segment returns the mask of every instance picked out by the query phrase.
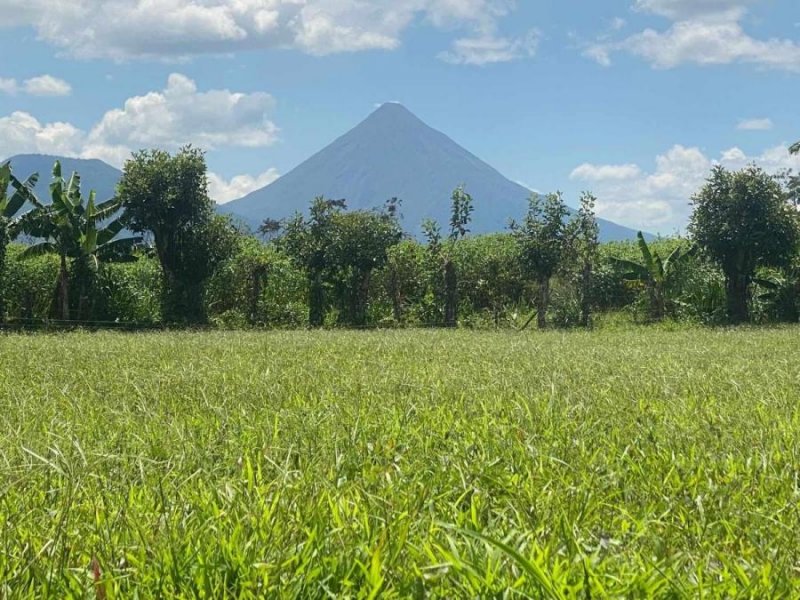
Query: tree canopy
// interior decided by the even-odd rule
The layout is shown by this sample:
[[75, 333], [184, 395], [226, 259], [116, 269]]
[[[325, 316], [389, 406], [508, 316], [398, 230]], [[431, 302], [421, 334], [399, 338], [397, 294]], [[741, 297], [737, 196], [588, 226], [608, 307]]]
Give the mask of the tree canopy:
[[729, 318], [736, 323], [747, 321], [749, 314], [748, 291], [758, 266], [782, 267], [787, 266], [796, 252], [799, 238], [797, 212], [788, 201], [787, 196], [777, 179], [754, 165], [734, 172], [717, 165], [713, 170], [705, 186], [692, 199], [694, 209], [689, 229], [696, 243], [721, 269], [725, 275]]
[[228, 219], [216, 215], [208, 191], [207, 171], [204, 152], [187, 145], [173, 156], [163, 150], [147, 150], [136, 153], [125, 165], [118, 191], [131, 227], [134, 231], [151, 235], [164, 276], [163, 318], [168, 322], [203, 323], [207, 319], [203, 300], [205, 285], [217, 265], [230, 255], [235, 244], [233, 227]]

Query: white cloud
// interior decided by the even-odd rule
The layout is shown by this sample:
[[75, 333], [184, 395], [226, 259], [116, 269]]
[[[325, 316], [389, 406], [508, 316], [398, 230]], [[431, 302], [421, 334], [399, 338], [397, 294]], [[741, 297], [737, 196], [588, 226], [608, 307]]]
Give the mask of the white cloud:
[[[224, 90], [198, 91], [195, 82], [182, 75], [174, 74], [169, 77], [166, 89], [131, 98], [119, 109], [109, 110], [89, 132], [63, 122], [43, 123], [27, 112], [18, 111], [0, 119], [0, 159], [23, 153], [38, 153], [81, 158], [98, 158], [118, 167], [122, 166], [134, 149], [155, 147], [171, 150], [188, 143], [210, 150], [222, 147], [259, 147], [269, 145], [276, 140], [278, 129], [266, 116], [274, 105], [273, 97], [264, 93], [243, 94]], [[209, 187], [212, 198], [220, 202], [231, 201], [267, 185], [279, 177], [276, 169], [270, 169], [256, 176], [238, 175], [229, 180], [209, 172]]]
[[316, 55], [375, 49], [392, 49], [400, 45], [402, 33], [419, 19], [436, 27], [468, 30], [481, 33], [494, 29], [498, 21], [514, 9], [515, 0], [123, 0], [0, 0], [0, 8], [7, 17], [2, 26], [30, 25], [36, 29], [39, 38], [78, 57], [123, 60], [133, 58], [176, 58], [259, 48], [293, 48]]
[[619, 41], [610, 41], [603, 36], [585, 49], [584, 55], [604, 66], [611, 65], [611, 56], [617, 52], [625, 52], [641, 57], [655, 68], [666, 69], [674, 68], [683, 64], [693, 64], [703, 66], [739, 63], [752, 64], [764, 68], [800, 72], [800, 43], [789, 39], [757, 39], [749, 35], [743, 28], [741, 22], [745, 16], [747, 5], [753, 3], [746, 0], [638, 0], [636, 4], [637, 9], [666, 17], [674, 21], [664, 32], [649, 28]]
[[767, 118], [757, 118], [753, 119], [746, 119], [740, 120], [736, 129], [748, 131], [764, 131], [773, 129], [774, 125], [771, 119]]
[[757, 2], [759, 0], [636, 0], [635, 6], [636, 10], [657, 14], [675, 20], [687, 19], [701, 17], [729, 16], [733, 14], [741, 13], [747, 5]]
[[719, 158], [712, 160], [698, 148], [675, 145], [665, 153], [656, 157], [654, 171], [647, 172], [636, 165], [582, 165], [573, 171], [571, 178], [590, 182], [598, 198], [597, 209], [598, 215], [619, 223], [652, 232], [669, 233], [685, 228], [691, 213], [690, 198], [702, 187], [713, 165], [720, 164], [731, 169], [740, 169], [753, 162], [771, 173], [778, 173], [786, 169], [800, 169], [800, 157], [789, 155], [787, 145], [777, 146], [766, 150], [759, 155], [749, 156], [737, 146], [721, 153]]
[[229, 181], [214, 173], [209, 173], [209, 193], [210, 197], [220, 204], [226, 203], [241, 198], [254, 191], [263, 188], [278, 179], [280, 175], [275, 168], [271, 168], [263, 173], [254, 177], [250, 175], [239, 175], [234, 177]]
[[268, 94], [260, 92], [250, 94], [236, 93], [225, 90], [198, 91], [195, 82], [184, 75], [171, 74], [164, 90], [130, 98], [125, 103], [123, 108], [108, 111], [89, 133], [85, 152], [117, 165], [134, 150], [146, 147], [158, 147], [172, 150], [189, 143], [210, 150], [221, 147], [263, 147], [276, 142], [279, 128], [266, 117], [274, 105], [274, 99]]
[[578, 179], [592, 181], [625, 180], [634, 178], [640, 175], [641, 169], [636, 164], [610, 165], [595, 165], [588, 163], [584, 163], [573, 170], [570, 176], [571, 179]]
[[61, 79], [48, 75], [42, 75], [25, 80], [22, 84], [18, 83], [16, 79], [6, 79], [0, 78], [0, 93], [11, 95], [22, 93], [35, 96], [66, 96], [71, 94], [72, 89], [69, 83]]
[[507, 62], [527, 57], [532, 57], [536, 54], [541, 34], [536, 30], [532, 30], [526, 35], [520, 38], [498, 37], [491, 33], [483, 34], [476, 37], [461, 38], [454, 41], [450, 50], [440, 53], [439, 58], [444, 61], [453, 64], [481, 66], [494, 63]]
[[24, 83], [24, 89], [27, 94], [38, 96], [67, 96], [71, 94], [72, 90], [71, 85], [62, 79], [57, 78], [50, 75], [44, 75], [27, 79]]
[[275, 143], [279, 128], [266, 116], [274, 105], [274, 99], [268, 94], [260, 92], [245, 94], [223, 90], [199, 91], [194, 81], [180, 74], [174, 74], [169, 77], [166, 89], [128, 99], [122, 108], [109, 110], [90, 131], [86, 132], [68, 123], [41, 123], [27, 112], [16, 112], [0, 119], [0, 146], [6, 156], [22, 152], [41, 152], [103, 159], [119, 167], [134, 149], [156, 147], [171, 150], [190, 143], [208, 150], [223, 147], [262, 147]]
[[61, 122], [47, 123], [42, 123], [27, 112], [17, 111], [6, 117], [0, 117], [0, 146], [2, 154], [1, 158], [7, 158], [13, 155], [23, 153], [32, 153], [55, 154], [69, 156], [76, 156], [80, 154], [85, 135], [81, 130], [70, 124]]

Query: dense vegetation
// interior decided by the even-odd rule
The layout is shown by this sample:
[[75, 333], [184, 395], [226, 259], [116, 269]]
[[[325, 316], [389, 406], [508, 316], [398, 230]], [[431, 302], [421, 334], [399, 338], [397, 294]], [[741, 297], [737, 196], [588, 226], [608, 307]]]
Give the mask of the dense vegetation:
[[[570, 214], [561, 195], [532, 196], [527, 214], [510, 223], [509, 233], [472, 237], [468, 232], [475, 200], [462, 187], [453, 191], [451, 220], [443, 235], [439, 223], [423, 223], [424, 244], [399, 228], [400, 200], [392, 199], [376, 210], [348, 210], [346, 200], [314, 199], [308, 212], [281, 223], [267, 219], [256, 236], [226, 218], [215, 215], [208, 194], [204, 153], [188, 146], [174, 156], [162, 151], [139, 152], [127, 162], [117, 198], [99, 202], [83, 193], [77, 173], [65, 180], [56, 164], [47, 203], [36, 195], [36, 174], [22, 183], [5, 164], [0, 172], [0, 188], [9, 192], [0, 201], [0, 315], [7, 324], [70, 323], [137, 327], [214, 324], [229, 328], [321, 326], [526, 326], [535, 317], [539, 328], [590, 326], [596, 313], [624, 310], [633, 320], [685, 319], [704, 323], [798, 321], [800, 313], [799, 223], [796, 207], [800, 178], [788, 173], [775, 178], [754, 166], [735, 173], [716, 167], [695, 197], [688, 238], [598, 245], [593, 195], [583, 194], [578, 212]], [[19, 234], [34, 245], [7, 244]], [[139, 235], [124, 238], [123, 227]]]
[[[284, 222], [265, 221], [258, 238], [212, 212], [202, 153], [188, 147], [176, 154], [140, 152], [127, 164], [118, 197], [99, 202], [56, 163], [46, 202], [33, 174], [23, 181], [0, 165], [0, 315], [7, 324], [216, 325], [222, 328], [462, 326], [462, 331], [173, 332], [124, 335], [111, 332], [0, 336], [0, 598], [511, 597], [574, 598], [793, 597], [800, 588], [798, 481], [800, 418], [797, 403], [798, 327], [711, 329], [678, 323], [798, 322], [800, 281], [797, 176], [770, 177], [755, 166], [733, 173], [717, 168], [695, 198], [689, 238], [598, 244], [592, 194], [583, 194], [578, 212], [570, 215], [560, 194], [531, 197], [528, 212], [503, 235], [469, 236], [473, 199], [463, 187], [453, 191], [450, 227], [426, 222], [424, 244], [401, 232], [396, 198], [371, 211], [348, 211], [345, 200], [315, 199], [308, 213]], [[595, 331], [521, 333], [535, 318], [540, 328], [594, 326]], [[657, 324], [642, 329], [619, 323], [627, 318]]]
[[648, 328], [567, 333], [436, 331], [230, 333], [70, 334], [0, 337], [4, 367], [0, 375], [0, 596], [5, 598], [328, 597], [502, 597], [509, 589], [534, 597], [565, 598], [794, 597], [799, 585], [797, 474], [800, 422], [797, 400], [798, 328], [722, 330]]

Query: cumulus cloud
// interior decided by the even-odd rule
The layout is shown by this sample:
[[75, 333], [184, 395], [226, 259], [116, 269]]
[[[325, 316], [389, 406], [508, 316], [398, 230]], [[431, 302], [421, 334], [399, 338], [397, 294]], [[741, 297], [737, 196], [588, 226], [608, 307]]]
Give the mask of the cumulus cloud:
[[0, 93], [11, 95], [22, 93], [35, 96], [67, 96], [71, 94], [72, 89], [69, 83], [61, 79], [48, 75], [42, 75], [25, 80], [19, 84], [16, 79], [0, 78]]
[[0, 138], [3, 158], [22, 153], [38, 153], [74, 156], [80, 154], [85, 135], [83, 131], [68, 123], [59, 122], [49, 123], [42, 123], [27, 112], [17, 111], [6, 117], [0, 117]]
[[278, 179], [280, 175], [275, 168], [271, 168], [255, 177], [250, 175], [238, 175], [227, 181], [222, 177], [214, 173], [209, 173], [209, 194], [211, 198], [220, 204], [226, 203], [241, 198], [254, 191], [263, 188]]
[[462, 38], [454, 41], [450, 50], [440, 53], [439, 58], [444, 61], [452, 64], [469, 65], [484, 65], [502, 62], [507, 62], [535, 55], [540, 41], [540, 33], [536, 30], [532, 30], [525, 36], [518, 38], [499, 37], [491, 33], [481, 35], [476, 37]]
[[737, 147], [726, 150], [716, 159], [709, 158], [699, 148], [676, 145], [664, 153], [656, 157], [654, 170], [648, 172], [636, 165], [599, 165], [583, 164], [572, 171], [571, 179], [589, 182], [598, 198], [597, 209], [598, 215], [622, 224], [652, 232], [669, 233], [685, 228], [691, 213], [690, 199], [704, 183], [713, 165], [720, 164], [731, 169], [739, 169], [754, 162], [769, 172], [776, 174], [787, 169], [800, 169], [800, 157], [790, 155], [786, 145], [777, 146], [766, 150], [759, 155], [750, 156]]
[[129, 98], [121, 108], [108, 111], [89, 133], [87, 144], [96, 154], [103, 155], [111, 162], [120, 162], [114, 158], [121, 152], [127, 155], [131, 150], [146, 147], [158, 147], [170, 149], [189, 143], [211, 150], [224, 146], [259, 147], [270, 145], [277, 140], [278, 127], [266, 117], [275, 104], [271, 95], [260, 92], [250, 94], [236, 93], [225, 90], [199, 91], [194, 81], [181, 74], [171, 74], [164, 90]]
[[800, 43], [789, 39], [756, 39], [745, 31], [741, 23], [747, 12], [747, 6], [759, 0], [638, 0], [635, 8], [671, 19], [673, 23], [664, 31], [649, 28], [621, 40], [609, 40], [603, 37], [585, 49], [584, 55], [604, 66], [610, 66], [613, 53], [625, 52], [641, 57], [655, 68], [668, 69], [684, 64], [693, 64], [703, 66], [739, 63], [753, 64], [763, 68], [777, 69], [792, 72], [800, 72]]
[[[190, 143], [208, 150], [224, 147], [263, 147], [271, 144], [277, 139], [278, 127], [266, 117], [274, 105], [274, 99], [267, 93], [244, 94], [223, 90], [199, 91], [194, 81], [180, 74], [172, 74], [165, 89], [128, 99], [121, 108], [109, 110], [89, 132], [64, 122], [43, 123], [27, 112], [18, 111], [0, 119], [0, 159], [23, 153], [38, 153], [83, 158], [98, 158], [120, 168], [134, 149], [155, 147], [171, 150]], [[208, 174], [211, 196], [220, 202], [233, 200], [270, 183], [279, 176], [276, 170], [270, 169], [256, 176], [242, 175], [227, 180], [213, 173]]]
[[771, 119], [767, 118], [756, 118], [754, 119], [746, 119], [740, 120], [737, 126], [737, 129], [747, 131], [764, 131], [773, 129], [774, 125]]
[[486, 32], [514, 8], [515, 0], [315, 0], [81, 0], [0, 0], [0, 8], [8, 17], [0, 26], [30, 25], [35, 28], [40, 38], [78, 57], [123, 60], [133, 58], [176, 58], [208, 53], [219, 53], [260, 48], [293, 48], [317, 55], [376, 49], [391, 49], [400, 45], [402, 33], [418, 19], [438, 27]]

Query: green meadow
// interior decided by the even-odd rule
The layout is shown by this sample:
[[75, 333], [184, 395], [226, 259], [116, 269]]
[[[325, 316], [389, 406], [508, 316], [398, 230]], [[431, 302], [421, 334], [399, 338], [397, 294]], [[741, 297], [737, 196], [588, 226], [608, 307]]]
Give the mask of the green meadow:
[[607, 598], [750, 598], [797, 597], [800, 580], [800, 328], [720, 329], [644, 327], [586, 332], [481, 332], [467, 331], [116, 333], [0, 336], [0, 598], [454, 598], [460, 597]]

